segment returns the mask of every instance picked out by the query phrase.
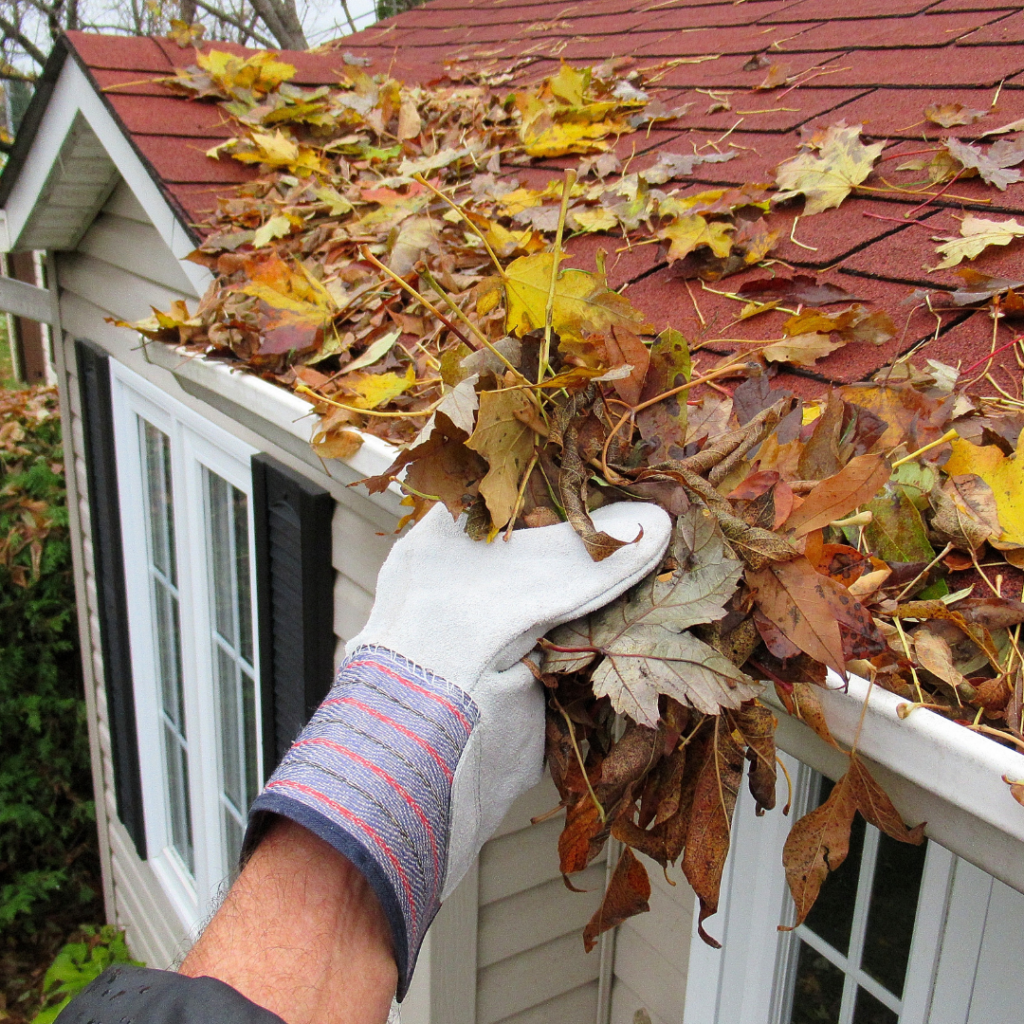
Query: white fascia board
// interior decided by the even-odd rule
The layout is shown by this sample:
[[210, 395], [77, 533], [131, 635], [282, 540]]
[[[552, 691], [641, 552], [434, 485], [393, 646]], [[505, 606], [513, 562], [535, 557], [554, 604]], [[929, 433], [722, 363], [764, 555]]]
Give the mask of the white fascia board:
[[82, 115], [103, 146], [119, 173], [132, 190], [168, 248], [179, 261], [197, 295], [202, 296], [213, 278], [209, 270], [184, 259], [196, 247], [175, 212], [165, 199], [142, 161], [94, 87], [73, 57], [69, 56], [62, 68], [35, 138], [5, 206], [10, 245], [14, 247], [41, 199], [51, 171], [78, 113]]
[[[154, 342], [147, 345], [147, 352], [152, 362], [171, 372], [184, 390], [244, 425], [258, 435], [274, 441], [305, 462], [312, 464], [340, 483], [348, 485], [364, 477], [379, 475], [389, 467], [399, 452], [395, 447], [373, 435], [362, 433], [363, 444], [350, 459], [318, 460], [309, 444], [317, 422], [310, 403], [288, 390], [220, 361], [207, 359], [185, 349]], [[364, 497], [396, 517], [406, 512], [399, 504], [403, 496], [400, 488], [393, 483], [386, 491], [374, 495], [359, 489]]]
[[[926, 822], [927, 835], [1019, 891], [1024, 892], [1024, 809], [1013, 797], [1003, 777], [1024, 781], [1024, 754], [967, 729], [927, 709], [917, 709], [901, 720], [896, 710], [908, 701], [853, 675], [846, 689], [837, 675], [830, 673], [827, 689], [817, 690], [830, 730], [840, 743], [857, 749], [878, 771], [879, 779], [908, 823]], [[777, 740], [782, 749], [835, 779], [845, 768], [848, 760], [814, 734], [810, 728], [788, 715], [770, 690], [765, 699], [780, 713]]]

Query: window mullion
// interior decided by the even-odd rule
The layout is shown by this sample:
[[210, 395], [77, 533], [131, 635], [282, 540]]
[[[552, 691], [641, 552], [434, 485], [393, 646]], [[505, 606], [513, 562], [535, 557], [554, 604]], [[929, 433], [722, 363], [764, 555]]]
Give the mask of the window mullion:
[[845, 971], [846, 975], [841, 1010], [838, 1024], [852, 1024], [857, 994], [857, 982], [864, 945], [878, 851], [879, 833], [874, 827], [867, 827], [865, 831], [850, 938], [849, 966]]

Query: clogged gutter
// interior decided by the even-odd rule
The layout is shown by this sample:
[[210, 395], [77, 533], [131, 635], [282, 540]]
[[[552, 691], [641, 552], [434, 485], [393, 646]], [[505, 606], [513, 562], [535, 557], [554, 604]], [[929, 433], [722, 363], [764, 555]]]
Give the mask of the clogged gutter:
[[[896, 334], [892, 311], [872, 310], [770, 258], [780, 232], [765, 215], [803, 196], [803, 216], [836, 206], [870, 179], [883, 147], [861, 143], [858, 126], [836, 125], [809, 138], [769, 183], [696, 191], [685, 186], [696, 165], [733, 159], [727, 139], [685, 155], [664, 153], [635, 173], [612, 150], [619, 138], [681, 115], [656, 99], [657, 65], [641, 74], [624, 64], [561, 71], [532, 88], [506, 94], [496, 82], [409, 87], [351, 65], [339, 86], [304, 90], [288, 84], [294, 69], [267, 53], [244, 60], [212, 51], [165, 85], [222, 104], [238, 134], [209, 155], [259, 165], [261, 176], [222, 202], [194, 259], [213, 270], [216, 280], [194, 313], [179, 304], [129, 328], [245, 368], [309, 398], [321, 418], [312, 446], [322, 458], [350, 458], [370, 432], [401, 448], [393, 467], [365, 484], [378, 491], [400, 478], [412, 520], [440, 500], [484, 544], [516, 530], [569, 520], [594, 559], [605, 558], [623, 543], [595, 530], [588, 511], [608, 501], [655, 500], [676, 518], [674, 541], [659, 571], [613, 605], [549, 635], [538, 676], [549, 692], [548, 761], [567, 816], [558, 851], [566, 877], [587, 867], [611, 835], [626, 845], [602, 906], [583, 934], [589, 948], [600, 932], [647, 908], [649, 881], [633, 850], [681, 868], [700, 899], [700, 926], [715, 910], [742, 771], [760, 808], [776, 804], [775, 718], [757, 696], [771, 686], [787, 708], [832, 744], [817, 695], [828, 671], [856, 673], [899, 696], [999, 742], [1024, 749], [1024, 664], [1019, 637], [1024, 605], [1003, 595], [1024, 557], [1023, 403], [939, 362], [902, 360], [868, 383], [836, 388], [810, 402], [771, 385], [775, 367], [807, 367], [842, 346], [882, 344]], [[729, 274], [761, 265], [767, 274], [737, 291], [733, 338], [687, 337], [672, 328], [655, 334], [643, 311], [607, 285], [602, 259], [592, 271], [563, 266], [567, 239], [583, 233], [609, 234], [608, 248], [660, 244], [683, 278], [713, 282], [727, 294]], [[826, 804], [794, 823], [784, 862], [801, 921], [829, 871], [840, 865], [855, 812], [901, 841], [922, 842], [923, 830], [907, 828], [855, 750]], [[1004, 183], [1017, 154], [1013, 140], [996, 151], [948, 145], [922, 167], [936, 193], [970, 173]], [[992, 245], [1015, 245], [1019, 224], [967, 216], [960, 238], [940, 240], [936, 258], [952, 266]], [[926, 299], [1003, 315], [1020, 309], [1019, 282], [968, 277], [961, 291]], [[743, 324], [754, 316], [779, 325], [767, 342], [742, 339]], [[579, 155], [554, 179], [529, 165]]]

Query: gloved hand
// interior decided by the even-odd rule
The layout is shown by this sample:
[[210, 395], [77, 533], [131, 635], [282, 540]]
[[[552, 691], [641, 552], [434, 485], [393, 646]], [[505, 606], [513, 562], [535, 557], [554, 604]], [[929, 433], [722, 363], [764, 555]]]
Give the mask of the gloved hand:
[[245, 848], [255, 848], [268, 812], [284, 815], [310, 829], [357, 865], [373, 886], [391, 926], [399, 972], [399, 999], [404, 996], [426, 928], [517, 797], [540, 781], [543, 760], [544, 693], [521, 660], [550, 628], [604, 606], [655, 568], [667, 546], [671, 530], [668, 514], [651, 504], [622, 503], [597, 510], [594, 525], [617, 538], [633, 541], [601, 562], [593, 562], [569, 524], [516, 531], [508, 542], [475, 543], [440, 505], [394, 546], [379, 575], [375, 602], [367, 626], [349, 645], [334, 686], [253, 805]]

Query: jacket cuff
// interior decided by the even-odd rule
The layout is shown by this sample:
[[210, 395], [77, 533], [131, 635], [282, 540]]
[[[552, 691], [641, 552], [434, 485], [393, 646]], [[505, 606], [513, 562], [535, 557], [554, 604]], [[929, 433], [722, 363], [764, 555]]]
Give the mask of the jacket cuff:
[[357, 649], [343, 662], [330, 693], [290, 749], [253, 805], [242, 856], [245, 860], [260, 842], [269, 814], [280, 814], [311, 830], [357, 866], [376, 893], [390, 925], [399, 975], [398, 998], [404, 998], [424, 935], [439, 906], [447, 865], [450, 825], [450, 797], [455, 770], [480, 713], [466, 692], [384, 647], [368, 646]]

